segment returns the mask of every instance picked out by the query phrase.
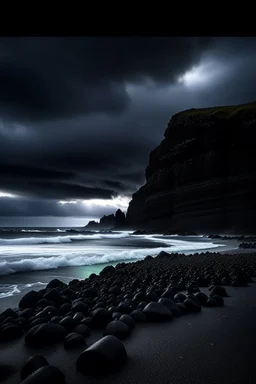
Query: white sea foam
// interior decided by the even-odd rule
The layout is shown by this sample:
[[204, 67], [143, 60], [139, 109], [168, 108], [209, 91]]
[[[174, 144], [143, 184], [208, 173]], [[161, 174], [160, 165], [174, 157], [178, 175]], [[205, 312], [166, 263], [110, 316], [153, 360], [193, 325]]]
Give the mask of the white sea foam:
[[[33, 253], [27, 254], [19, 250], [19, 258], [14, 260], [13, 258], [6, 257], [5, 260], [0, 262], [0, 275], [6, 275], [20, 272], [42, 270], [53, 269], [61, 267], [80, 266], [93, 265], [111, 262], [141, 259], [148, 255], [154, 256], [163, 250], [167, 252], [182, 252], [201, 251], [205, 249], [215, 248], [219, 246], [210, 242], [195, 242], [178, 240], [172, 239], [156, 238], [151, 235], [148, 236], [144, 235], [143, 237], [149, 240], [166, 243], [167, 247], [145, 248], [139, 248], [133, 249], [124, 247], [119, 249], [103, 247], [99, 248], [89, 248], [81, 246], [77, 246], [73, 250], [65, 248], [59, 249], [58, 247], [46, 249], [41, 246], [37, 249], [33, 249]], [[111, 236], [109, 235], [98, 235], [101, 236]]]
[[0, 293], [0, 299], [5, 297], [14, 296], [12, 295], [17, 294], [21, 292], [18, 288], [18, 285], [7, 285], [9, 286], [5, 285], [7, 286], [2, 287], [2, 289], [0, 288], [3, 292]]
[[[55, 232], [64, 233], [67, 231], [63, 229], [49, 230], [44, 230], [28, 229], [21, 229], [20, 232], [31, 233], [29, 232], [34, 233], [44, 233]], [[16, 228], [15, 232], [19, 232], [18, 228], [17, 230]], [[4, 230], [7, 231], [8, 233], [8, 230]]]
[[45, 286], [46, 284], [47, 283], [38, 282], [34, 282], [36, 283], [24, 284], [0, 284], [0, 299], [3, 298], [13, 296], [13, 295], [21, 293], [24, 289], [36, 286]]
[[94, 240], [107, 239], [116, 239], [121, 238], [128, 237], [128, 233], [120, 233], [116, 234], [100, 234], [84, 235], [80, 234], [76, 235], [58, 236], [42, 237], [37, 237], [6, 239], [0, 238], [0, 245], [24, 245], [47, 244], [53, 244], [70, 243], [74, 241]]

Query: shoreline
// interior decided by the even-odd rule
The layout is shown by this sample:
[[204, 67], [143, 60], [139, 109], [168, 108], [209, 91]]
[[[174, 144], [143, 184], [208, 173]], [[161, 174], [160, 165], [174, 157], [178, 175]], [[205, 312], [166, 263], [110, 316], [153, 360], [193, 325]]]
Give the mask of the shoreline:
[[[46, 285], [52, 279], [56, 277], [66, 283], [77, 278], [80, 280], [87, 278], [93, 273], [99, 274], [104, 267], [114, 265], [115, 266], [120, 263], [134, 263], [145, 258], [146, 256], [140, 259], [129, 259], [103, 263], [81, 266], [76, 266], [62, 267], [43, 270], [28, 271], [5, 275], [0, 276], [2, 284], [9, 284], [17, 286], [24, 283], [25, 280], [28, 284], [32, 283], [32, 287], [23, 288], [21, 292], [8, 296], [0, 298], [0, 312], [8, 308], [8, 306], [17, 307], [20, 299], [23, 296], [32, 289], [37, 291], [43, 288], [41, 285], [35, 286], [36, 282], [44, 283]], [[245, 250], [237, 248], [237, 241], [233, 240], [213, 239], [208, 239], [210, 243], [216, 244], [216, 248], [211, 248], [211, 247], [200, 250], [188, 251], [177, 251], [180, 255], [184, 254], [188, 256], [191, 254], [207, 252], [214, 253], [214, 252], [225, 253], [242, 253], [253, 252], [253, 249]], [[192, 242], [196, 242], [205, 241], [205, 239], [196, 237], [180, 236], [176, 235], [175, 239], [179, 240], [188, 240]], [[168, 239], [170, 235], [166, 235], [165, 238]], [[157, 257], [157, 253], [153, 256], [153, 257]], [[222, 246], [219, 246], [220, 242]]]
[[[252, 252], [231, 254], [216, 252], [204, 252], [192, 255], [168, 254], [162, 252], [155, 257], [149, 257], [133, 263], [120, 263], [115, 267], [107, 267], [98, 274], [84, 280], [70, 282], [67, 286], [55, 282], [57, 288], [44, 289], [36, 293], [38, 300], [53, 289], [68, 295], [59, 302], [53, 302], [57, 312], [61, 302], [71, 303], [78, 299], [89, 308], [87, 324], [91, 330], [91, 334], [85, 338], [87, 347], [103, 337], [106, 324], [96, 331], [93, 325], [94, 311], [105, 309], [117, 319], [127, 311], [132, 316], [135, 307], [144, 315], [144, 323], [139, 323], [135, 320], [135, 328], [131, 330], [128, 337], [121, 341], [127, 351], [128, 359], [120, 371], [99, 377], [95, 379], [76, 371], [76, 361], [85, 346], [70, 350], [63, 349], [63, 341], [50, 346], [27, 345], [23, 337], [16, 340], [0, 343], [1, 364], [9, 365], [12, 373], [2, 383], [17, 384], [21, 368], [30, 356], [42, 354], [50, 364], [60, 369], [66, 375], [66, 384], [87, 382], [92, 383], [177, 383], [212, 383], [220, 382], [240, 384], [254, 382], [256, 378], [255, 361], [251, 358], [256, 337], [253, 331], [256, 318], [256, 308], [254, 299], [256, 292], [255, 278], [256, 274], [256, 254]], [[177, 305], [172, 309], [173, 317], [171, 321], [159, 321], [155, 323], [143, 309], [151, 302], [157, 303], [163, 296]], [[228, 295], [220, 300], [221, 295], [212, 295], [208, 288], [211, 284], [224, 287]], [[25, 334], [29, 329], [26, 324], [30, 324], [41, 309], [36, 303], [24, 325]], [[207, 295], [207, 302], [198, 304], [197, 291]], [[177, 292], [186, 295], [184, 301], [175, 300]], [[91, 288], [97, 289], [91, 298], [89, 293]], [[176, 316], [174, 310], [178, 306], [180, 313]], [[141, 293], [137, 300], [134, 295]], [[112, 305], [116, 312], [109, 310]], [[182, 307], [187, 313], [182, 315]], [[6, 327], [0, 324], [2, 330]], [[88, 291], [89, 297], [84, 295]]]

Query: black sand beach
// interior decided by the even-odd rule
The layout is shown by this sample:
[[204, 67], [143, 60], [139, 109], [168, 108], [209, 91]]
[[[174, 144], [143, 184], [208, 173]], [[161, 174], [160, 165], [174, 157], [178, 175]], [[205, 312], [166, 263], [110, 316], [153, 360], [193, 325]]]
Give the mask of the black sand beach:
[[[79, 354], [83, 349], [65, 352], [62, 345], [46, 350], [27, 350], [23, 343], [13, 342], [4, 347], [1, 346], [1, 360], [8, 364], [15, 368], [15, 373], [2, 383], [14, 384], [19, 383], [19, 370], [28, 358], [34, 354], [41, 354], [45, 356], [50, 364], [60, 368], [66, 375], [66, 384], [77, 383], [135, 383], [157, 383], [170, 384], [191, 383], [202, 384], [209, 383], [214, 384], [218, 383], [251, 384], [256, 382], [255, 359], [256, 332], [254, 332], [256, 317], [256, 307], [255, 303], [256, 285], [251, 283], [251, 287], [241, 288], [226, 287], [230, 297], [225, 300], [225, 306], [218, 308], [204, 308], [200, 314], [189, 314], [167, 323], [155, 324], [138, 324], [130, 337], [123, 342], [126, 348], [128, 356], [127, 363], [120, 372], [99, 378], [89, 378], [76, 372], [75, 363]], [[93, 338], [87, 338], [88, 345], [93, 342]]]
[[[254, 346], [256, 342], [256, 334], [254, 330], [256, 315], [255, 295], [256, 291], [252, 277], [256, 275], [256, 255], [252, 253], [228, 254], [206, 253], [188, 256], [162, 253], [155, 258], [150, 257], [145, 260], [134, 263], [120, 264], [115, 268], [109, 268], [102, 271], [99, 276], [71, 283], [68, 289], [72, 296], [64, 300], [67, 303], [79, 298], [79, 302], [87, 303], [90, 316], [95, 310], [95, 303], [104, 303], [98, 306], [108, 308], [119, 304], [120, 312], [131, 314], [136, 307], [140, 310], [150, 302], [166, 297], [177, 302], [174, 293], [184, 292], [190, 300], [178, 306], [189, 313], [177, 316], [174, 309], [172, 321], [152, 321], [144, 309], [147, 321], [142, 323], [138, 322], [127, 338], [121, 341], [126, 349], [128, 358], [121, 370], [110, 374], [104, 374], [94, 377], [78, 372], [76, 368], [76, 362], [81, 352], [103, 336], [105, 326], [95, 330], [92, 321], [87, 323], [93, 332], [86, 338], [86, 344], [78, 348], [69, 350], [63, 348], [63, 341], [50, 346], [36, 346], [24, 341], [24, 337], [13, 340], [1, 341], [0, 346], [1, 356], [0, 363], [3, 383], [15, 384], [20, 382], [20, 370], [31, 355], [43, 355], [50, 365], [57, 366], [65, 375], [67, 384], [80, 383], [183, 383], [254, 383], [256, 379]], [[225, 286], [228, 297], [214, 296], [198, 308], [195, 297], [199, 289], [208, 295], [212, 295], [208, 287], [213, 284]], [[22, 329], [27, 332], [35, 314], [40, 311], [39, 303]], [[96, 299], [85, 298], [85, 292], [91, 287], [98, 289]], [[116, 294], [108, 293], [109, 289], [117, 285], [122, 289]], [[121, 311], [120, 302], [125, 302], [131, 306], [127, 311]], [[141, 304], [141, 296], [136, 301], [135, 293], [145, 294], [145, 304]], [[40, 290], [38, 295], [47, 294], [48, 290]], [[57, 302], [52, 304], [59, 311]], [[4, 329], [2, 317], [1, 331]], [[9, 319], [10, 324], [16, 322]], [[64, 289], [57, 288], [59, 292]]]

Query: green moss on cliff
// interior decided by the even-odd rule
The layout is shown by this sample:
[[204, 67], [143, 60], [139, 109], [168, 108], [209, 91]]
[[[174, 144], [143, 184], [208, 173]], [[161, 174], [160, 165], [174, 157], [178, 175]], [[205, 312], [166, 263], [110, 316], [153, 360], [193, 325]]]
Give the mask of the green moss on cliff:
[[249, 119], [256, 118], [256, 102], [246, 104], [229, 106], [227, 106], [196, 109], [192, 109], [181, 112], [173, 116], [172, 121], [176, 123], [177, 122], [181, 122], [180, 120], [194, 119], [199, 120], [237, 120], [249, 118]]

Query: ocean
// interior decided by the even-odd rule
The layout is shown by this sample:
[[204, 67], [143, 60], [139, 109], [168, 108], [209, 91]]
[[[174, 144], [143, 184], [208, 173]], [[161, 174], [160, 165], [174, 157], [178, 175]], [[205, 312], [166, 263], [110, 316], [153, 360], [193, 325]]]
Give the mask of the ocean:
[[221, 245], [203, 236], [188, 236], [184, 237], [176, 235], [171, 236], [155, 235], [133, 235], [131, 231], [118, 231], [112, 232], [86, 231], [82, 228], [0, 228], [0, 310], [3, 305], [3, 299], [13, 296], [16, 303], [27, 292], [32, 289], [37, 290], [42, 289], [52, 278], [58, 278], [65, 282], [75, 279], [84, 279], [92, 273], [99, 273], [107, 264], [115, 265], [120, 262], [136, 261], [148, 255], [156, 256], [162, 250], [170, 253], [175, 252], [188, 254], [202, 251], [213, 250]]

